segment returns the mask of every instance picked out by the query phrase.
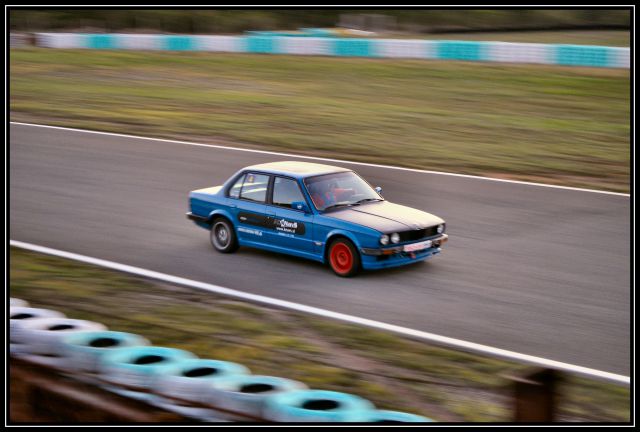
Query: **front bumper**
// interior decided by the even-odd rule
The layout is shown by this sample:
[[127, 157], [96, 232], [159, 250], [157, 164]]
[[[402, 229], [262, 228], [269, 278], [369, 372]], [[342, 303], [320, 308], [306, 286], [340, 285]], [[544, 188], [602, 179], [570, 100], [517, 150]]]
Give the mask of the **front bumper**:
[[404, 251], [404, 245], [395, 246], [380, 248], [360, 248], [362, 265], [364, 269], [375, 269], [395, 267], [422, 261], [432, 256], [440, 253], [442, 247], [448, 240], [448, 234], [443, 234], [431, 239], [431, 245], [420, 250], [408, 252]]

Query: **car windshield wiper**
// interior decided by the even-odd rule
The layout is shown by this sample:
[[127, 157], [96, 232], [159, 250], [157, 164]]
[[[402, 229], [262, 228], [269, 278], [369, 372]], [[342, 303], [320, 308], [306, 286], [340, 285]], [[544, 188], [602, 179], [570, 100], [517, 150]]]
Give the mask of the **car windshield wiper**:
[[353, 203], [355, 204], [359, 204], [370, 201], [383, 201], [383, 199], [379, 198], [365, 198]]
[[352, 203], [338, 203], [329, 206], [323, 209], [325, 210], [322, 211], [327, 211], [327, 210], [340, 207], [346, 207], [355, 205]]

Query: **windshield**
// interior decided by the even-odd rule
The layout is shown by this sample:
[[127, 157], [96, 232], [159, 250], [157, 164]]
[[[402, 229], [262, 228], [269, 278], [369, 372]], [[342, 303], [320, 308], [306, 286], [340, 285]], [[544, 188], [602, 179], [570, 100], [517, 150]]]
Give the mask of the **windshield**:
[[315, 206], [320, 211], [327, 210], [333, 208], [357, 205], [370, 201], [382, 201], [380, 195], [364, 180], [352, 171], [348, 171], [307, 178], [304, 182]]

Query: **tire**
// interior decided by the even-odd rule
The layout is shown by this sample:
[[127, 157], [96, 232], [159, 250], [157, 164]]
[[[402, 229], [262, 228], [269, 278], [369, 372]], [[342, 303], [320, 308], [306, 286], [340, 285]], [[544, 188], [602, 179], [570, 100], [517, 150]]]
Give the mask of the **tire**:
[[56, 311], [46, 309], [26, 307], [14, 307], [16, 306], [10, 308], [10, 341], [13, 353], [13, 348], [15, 348], [17, 353], [20, 347], [24, 347], [26, 342], [23, 328], [26, 323], [35, 319], [46, 318], [64, 318], [65, 315]]
[[357, 250], [351, 241], [345, 238], [338, 238], [330, 243], [327, 255], [327, 262], [335, 274], [341, 277], [351, 277], [357, 274], [360, 269], [360, 256]]
[[238, 244], [236, 235], [232, 224], [225, 218], [220, 217], [213, 220], [212, 223], [210, 233], [210, 240], [212, 245], [218, 252], [225, 253], [234, 253], [238, 248]]
[[433, 419], [413, 414], [395, 411], [381, 410], [371, 410], [363, 421], [367, 423], [411, 423], [416, 422], [421, 423], [434, 422]]
[[67, 359], [69, 368], [76, 372], [82, 373], [87, 372], [94, 373], [98, 371], [98, 367], [101, 357], [114, 350], [122, 347], [143, 346], [147, 346], [151, 343], [146, 339], [140, 336], [134, 334], [114, 331], [91, 331], [87, 332], [81, 332], [67, 336], [61, 340], [61, 355]]
[[237, 375], [216, 379], [211, 381], [206, 402], [219, 409], [255, 417], [262, 417], [265, 402], [274, 395], [307, 388], [305, 384], [299, 381], [271, 376], [249, 375]]
[[205, 400], [207, 396], [212, 382], [225, 376], [250, 375], [250, 370], [244, 366], [236, 363], [207, 359], [185, 359], [158, 370], [157, 375], [152, 384], [155, 393], [165, 396], [193, 402], [201, 402]]
[[29, 303], [21, 299], [11, 297], [10, 300], [10, 307], [29, 307]]
[[266, 421], [290, 423], [315, 422], [331, 423], [336, 422], [365, 422], [369, 412], [374, 409], [374, 405], [369, 401], [357, 396], [340, 392], [321, 390], [298, 390], [276, 395], [267, 400], [263, 414]]
[[113, 385], [125, 387], [126, 390], [146, 390], [150, 388], [157, 374], [162, 368], [182, 360], [197, 358], [194, 354], [183, 350], [172, 348], [153, 346], [133, 346], [113, 349], [101, 356], [98, 365], [99, 376], [105, 381]]
[[50, 317], [48, 318], [40, 318], [27, 320], [22, 324], [20, 337], [27, 354], [56, 356], [61, 357], [62, 353], [62, 340], [67, 336], [77, 333], [91, 331], [103, 331], [107, 328], [102, 324], [90, 321], [67, 318]]

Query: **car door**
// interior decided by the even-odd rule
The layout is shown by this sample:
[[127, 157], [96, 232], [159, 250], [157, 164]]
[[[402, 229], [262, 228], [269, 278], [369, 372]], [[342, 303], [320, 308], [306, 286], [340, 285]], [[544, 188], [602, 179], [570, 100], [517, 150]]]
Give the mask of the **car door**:
[[265, 231], [269, 225], [266, 213], [266, 205], [268, 188], [270, 179], [270, 175], [259, 173], [247, 172], [239, 178], [229, 191], [229, 202], [230, 210], [234, 216], [237, 234], [241, 243], [265, 243]]
[[313, 214], [309, 211], [300, 210], [293, 208], [292, 203], [297, 202], [307, 202], [297, 181], [292, 178], [281, 176], [274, 176], [267, 213], [272, 219], [272, 230], [270, 234], [271, 242], [275, 246], [295, 252], [314, 253], [313, 234]]

